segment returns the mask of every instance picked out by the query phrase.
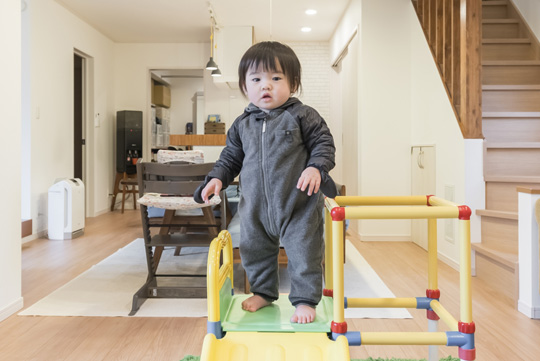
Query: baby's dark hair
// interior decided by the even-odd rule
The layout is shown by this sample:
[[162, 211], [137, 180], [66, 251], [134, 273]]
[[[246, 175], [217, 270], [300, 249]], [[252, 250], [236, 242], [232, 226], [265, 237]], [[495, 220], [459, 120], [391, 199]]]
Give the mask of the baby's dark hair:
[[247, 71], [252, 67], [257, 68], [262, 65], [263, 69], [266, 71], [274, 72], [278, 70], [278, 64], [281, 68], [281, 70], [288, 80], [292, 94], [301, 90], [301, 64], [293, 50], [288, 46], [279, 42], [273, 41], [265, 41], [256, 44], [250, 47], [243, 56], [240, 62], [238, 70], [239, 78], [239, 86], [245, 96], [246, 77]]

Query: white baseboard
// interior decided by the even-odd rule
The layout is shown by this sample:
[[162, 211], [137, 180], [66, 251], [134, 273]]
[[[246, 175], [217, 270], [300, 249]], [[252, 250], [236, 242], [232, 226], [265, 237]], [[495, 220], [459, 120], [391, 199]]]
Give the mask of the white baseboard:
[[437, 255], [438, 259], [445, 263], [451, 267], [455, 270], [459, 272], [460, 268], [458, 263], [454, 261], [454, 260], [447, 257], [443, 254], [439, 252]]
[[410, 242], [411, 240], [410, 235], [364, 235], [360, 234], [359, 236], [361, 241], [374, 242], [386, 241], [391, 242]]
[[521, 301], [518, 301], [518, 311], [519, 311], [528, 317], [532, 319], [540, 319], [540, 307], [532, 307], [529, 305], [527, 305]]
[[24, 305], [23, 298], [24, 297], [20, 297], [20, 298], [8, 305], [2, 309], [0, 309], [0, 322], [6, 319], [18, 311], [22, 309]]

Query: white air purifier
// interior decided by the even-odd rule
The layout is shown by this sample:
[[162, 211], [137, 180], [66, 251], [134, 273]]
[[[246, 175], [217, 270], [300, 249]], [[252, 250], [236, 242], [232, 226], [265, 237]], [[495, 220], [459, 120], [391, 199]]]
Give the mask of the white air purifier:
[[62, 240], [75, 238], [84, 234], [85, 220], [85, 192], [84, 185], [80, 179], [76, 178], [72, 179], [64, 179], [57, 182], [48, 189], [48, 238], [52, 240]]

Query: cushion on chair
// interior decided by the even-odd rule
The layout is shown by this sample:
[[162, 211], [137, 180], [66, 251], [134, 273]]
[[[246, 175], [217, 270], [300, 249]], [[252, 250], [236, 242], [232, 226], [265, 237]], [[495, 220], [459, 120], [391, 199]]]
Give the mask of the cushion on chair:
[[204, 163], [204, 154], [202, 150], [183, 151], [163, 150], [159, 150], [157, 154], [157, 163], [166, 163], [178, 161], [189, 162], [189, 163], [200, 164]]
[[138, 203], [149, 207], [153, 207], [170, 210], [183, 210], [188, 209], [201, 208], [209, 206], [215, 206], [221, 202], [220, 196], [215, 196], [210, 199], [209, 203], [200, 204], [194, 201], [193, 197], [186, 196], [186, 197], [174, 197], [167, 196], [165, 197], [158, 193], [146, 193], [143, 197], [139, 198]]

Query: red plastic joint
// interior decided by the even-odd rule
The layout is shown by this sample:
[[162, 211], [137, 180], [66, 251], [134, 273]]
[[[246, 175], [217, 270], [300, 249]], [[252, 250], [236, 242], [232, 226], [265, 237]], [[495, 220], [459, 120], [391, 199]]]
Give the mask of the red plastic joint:
[[459, 212], [459, 219], [462, 220], [470, 220], [470, 217], [472, 213], [471, 209], [468, 206], [464, 205], [460, 205], [462, 206], [458, 206]]
[[436, 321], [440, 319], [438, 315], [432, 310], [426, 310], [426, 315], [427, 319]]
[[431, 206], [430, 202], [430, 198], [434, 196], [435, 195], [429, 195], [425, 196], [427, 197], [427, 206]]
[[474, 322], [468, 323], [463, 322], [459, 321], [458, 324], [458, 328], [459, 332], [467, 334], [473, 334], [475, 331], [475, 326]]
[[323, 289], [323, 294], [324, 296], [333, 297], [333, 289]]
[[332, 221], [343, 221], [345, 218], [345, 208], [343, 207], [336, 207], [332, 209], [331, 213]]
[[462, 360], [472, 361], [476, 359], [476, 350], [475, 348], [471, 349], [467, 349], [459, 348], [458, 353], [459, 358]]
[[345, 322], [341, 323], [337, 323], [333, 321], [332, 320], [331, 327], [331, 331], [334, 333], [345, 334], [347, 331], [347, 323]]
[[433, 299], [439, 299], [440, 297], [440, 290], [438, 289], [432, 290], [434, 289], [427, 289], [426, 292], [426, 297]]

